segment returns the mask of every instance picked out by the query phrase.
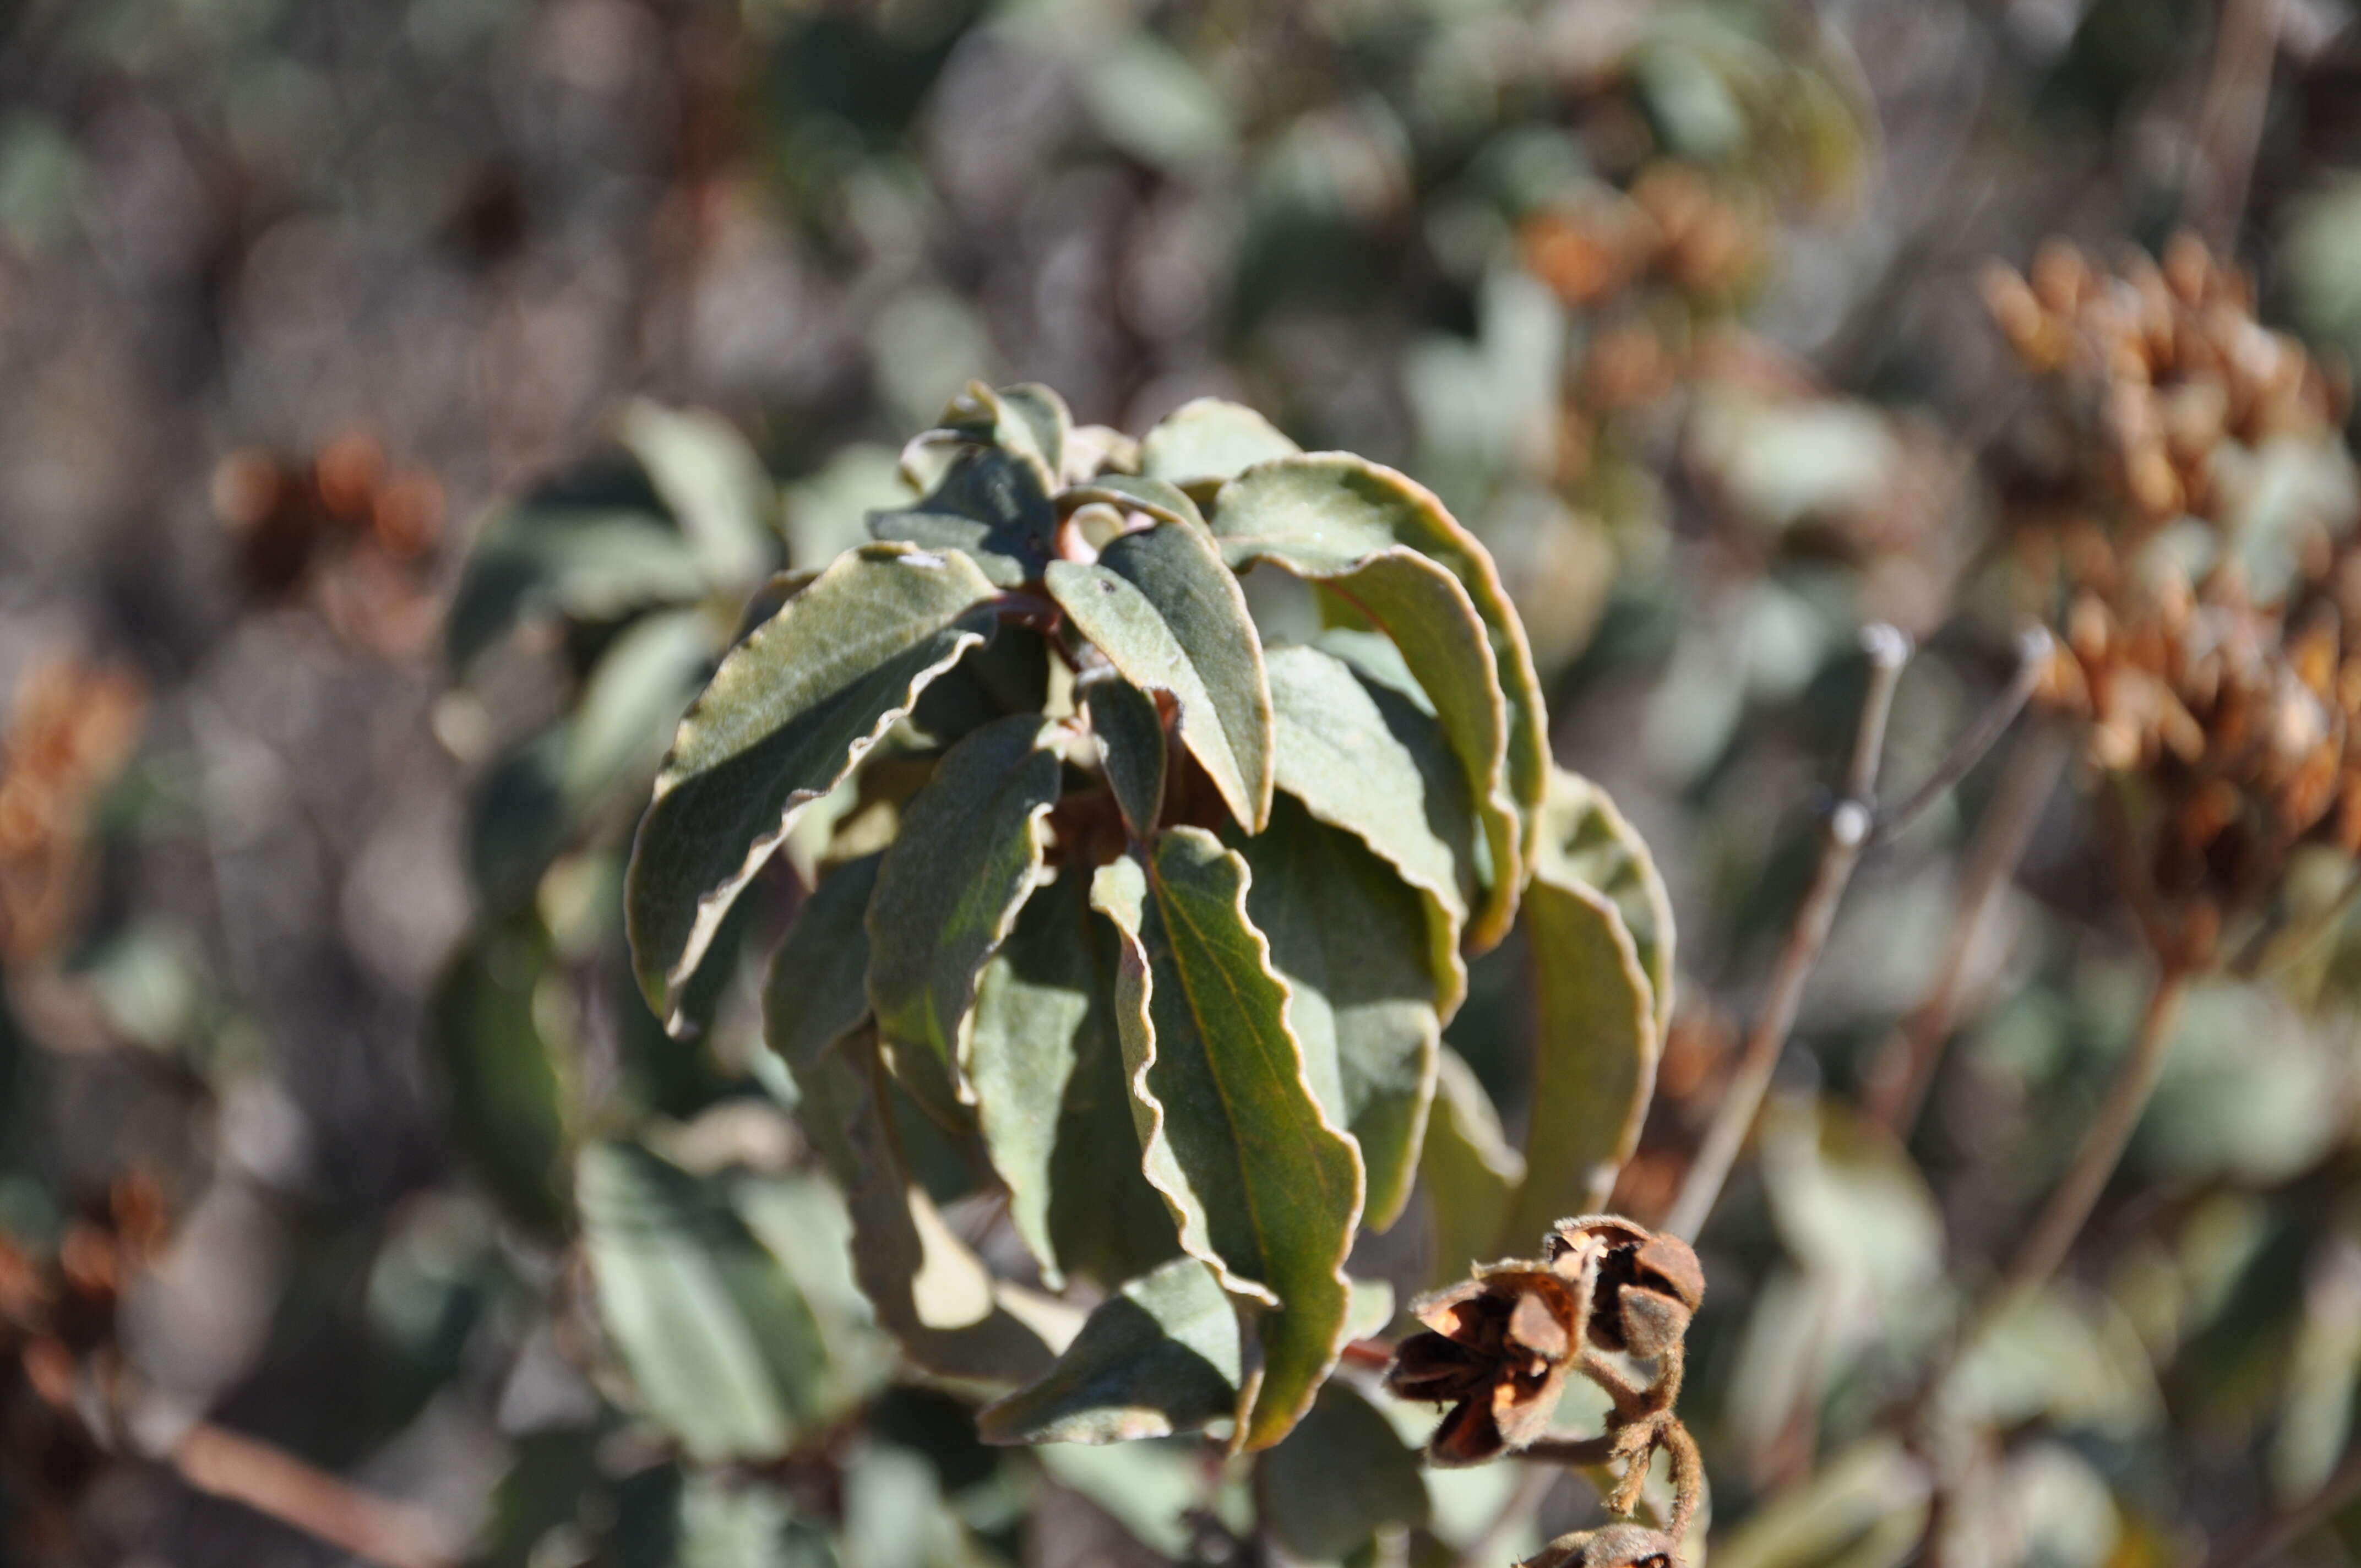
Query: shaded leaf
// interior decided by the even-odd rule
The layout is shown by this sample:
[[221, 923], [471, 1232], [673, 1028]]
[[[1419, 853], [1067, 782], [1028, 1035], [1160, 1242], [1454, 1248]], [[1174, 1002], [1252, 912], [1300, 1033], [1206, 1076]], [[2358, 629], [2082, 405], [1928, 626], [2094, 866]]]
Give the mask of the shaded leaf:
[[1204, 499], [1242, 470], [1258, 462], [1300, 452], [1300, 447], [1257, 411], [1243, 405], [1213, 398], [1200, 398], [1182, 404], [1141, 438], [1138, 457], [1140, 472]]
[[1268, 821], [1271, 794], [1271, 712], [1260, 644], [1241, 589], [1203, 533], [1186, 526], [1160, 524], [1114, 539], [1093, 565], [1059, 562], [1048, 568], [1047, 586], [1076, 626], [1137, 687], [1171, 692], [1179, 705], [1180, 740], [1202, 763], [1235, 817], [1253, 832]]
[[838, 1557], [826, 1531], [801, 1517], [786, 1489], [764, 1481], [703, 1471], [687, 1477], [679, 1501], [678, 1541], [674, 1559], [678, 1568], [837, 1568]]
[[937, 745], [949, 746], [987, 722], [1012, 713], [1040, 713], [1049, 698], [1050, 652], [1047, 638], [1038, 629], [1003, 622], [983, 645], [969, 649], [951, 669], [928, 685], [912, 709], [909, 722]]
[[605, 650], [582, 687], [568, 723], [564, 787], [566, 801], [577, 811], [599, 798], [609, 787], [634, 776], [642, 788], [659, 762], [663, 739], [677, 722], [717, 653], [714, 630], [699, 611], [685, 609], [651, 613], [633, 622]]
[[904, 812], [900, 831], [884, 855], [866, 917], [870, 946], [869, 992], [883, 1042], [895, 1053], [923, 1049], [942, 1067], [961, 1100], [967, 1100], [964, 1036], [977, 975], [1009, 930], [1039, 871], [1043, 853], [1042, 820], [1057, 798], [1061, 773], [1056, 753], [1045, 746], [1049, 726], [1038, 714], [1009, 716], [983, 725], [950, 749]]
[[982, 1261], [949, 1230], [923, 1188], [917, 1183], [884, 1108], [884, 1089], [872, 1037], [864, 1030], [825, 1051], [798, 1077], [800, 1124], [842, 1190], [851, 1222], [853, 1272], [883, 1325], [898, 1340], [914, 1364], [942, 1376], [999, 1385], [1028, 1381], [1043, 1375], [1055, 1357], [1042, 1332], [1011, 1312]]
[[977, 1429], [985, 1442], [1004, 1444], [1055, 1442], [1108, 1443], [1192, 1431], [1235, 1413], [1241, 1374], [1241, 1343], [1237, 1310], [1207, 1267], [1195, 1258], [1181, 1255], [1129, 1282], [1093, 1310], [1077, 1337], [1043, 1378], [979, 1412]]
[[1287, 983], [1286, 1025], [1302, 1051], [1306, 1077], [1334, 1122], [1349, 1129], [1358, 1145], [1367, 1182], [1364, 1223], [1378, 1231], [1390, 1226], [1408, 1200], [1433, 1088], [1441, 1026], [1425, 910], [1418, 894], [1351, 835], [1318, 822], [1290, 798], [1281, 798], [1267, 831], [1238, 845], [1251, 871], [1246, 914], [1268, 942], [1271, 965]]
[[615, 426], [618, 438], [640, 461], [656, 492], [693, 547], [715, 587], [743, 589], [761, 578], [779, 554], [780, 499], [759, 457], [736, 427], [717, 413], [698, 409], [669, 409], [644, 399], [635, 399], [621, 411]]
[[[781, 1262], [751, 1231], [717, 1180], [702, 1180], [636, 1144], [609, 1142], [586, 1148], [578, 1165], [577, 1190], [599, 1312], [648, 1412], [701, 1462], [775, 1458], [818, 1434], [864, 1393], [871, 1379], [860, 1366], [838, 1367], [829, 1333]], [[797, 1248], [837, 1248], [842, 1220], [796, 1239]], [[829, 1206], [816, 1199], [808, 1220], [823, 1220]]]
[[967, 558], [873, 544], [842, 557], [729, 654], [679, 726], [636, 839], [625, 894], [635, 969], [653, 1004], [671, 1022], [682, 987], [739, 892], [779, 846], [801, 808], [834, 787], [926, 685], [991, 630], [990, 586]]
[[1332, 1561], [1345, 1556], [1384, 1528], [1425, 1525], [1430, 1507], [1422, 1467], [1414, 1450], [1406, 1445], [1384, 1415], [1347, 1384], [1333, 1380], [1323, 1388], [1312, 1409], [1286, 1439], [1257, 1460], [1255, 1483], [1259, 1519], [1283, 1547], [1300, 1558]]
[[981, 1130], [994, 1168], [1009, 1190], [1009, 1217], [1054, 1288], [1071, 1266], [1111, 1285], [1171, 1256], [1179, 1245], [1170, 1213], [1140, 1171], [1140, 1145], [1132, 1118], [1111, 989], [1116, 959], [1114, 932], [1089, 906], [1086, 872], [1071, 866], [1053, 883], [1036, 890], [978, 981], [970, 1056]]
[[1345, 454], [1312, 454], [1269, 462], [1240, 476], [1217, 497], [1212, 523], [1232, 565], [1268, 558], [1308, 576], [1327, 576], [1389, 546], [1405, 546], [1444, 565], [1464, 586], [1485, 627], [1508, 711], [1507, 784], [1510, 796], [1528, 819], [1543, 800], [1550, 760], [1546, 713], [1528, 641], [1489, 553], [1428, 490], [1392, 469]]
[[1588, 886], [1610, 898], [1630, 934], [1650, 982], [1653, 1013], [1659, 1036], [1669, 1027], [1674, 1004], [1675, 932], [1669, 898], [1648, 849], [1602, 789], [1587, 779], [1553, 765], [1548, 795], [1541, 814], [1534, 874]]
[[765, 1042], [796, 1073], [804, 1072], [826, 1050], [858, 1026], [870, 1011], [867, 985], [870, 953], [865, 920], [882, 855], [873, 854], [845, 863], [825, 876], [805, 902], [770, 960], [763, 995]]
[[1362, 1206], [1361, 1165], [1353, 1143], [1324, 1115], [1307, 1080], [1302, 1052], [1285, 1026], [1285, 988], [1271, 970], [1266, 945], [1245, 914], [1246, 863], [1201, 829], [1175, 828], [1157, 840], [1151, 866], [1126, 858], [1099, 870], [1092, 903], [1111, 916], [1123, 938], [1117, 1012], [1148, 1176], [1173, 1209], [1186, 1250], [1215, 1267], [1225, 1288], [1269, 1310], [1257, 1320], [1263, 1378], [1246, 1397], [1235, 1442], [1246, 1450], [1270, 1446], [1296, 1422], [1335, 1363], [1345, 1330], [1350, 1290], [1341, 1268]]
[[1036, 468], [1045, 493], [1055, 491], [1063, 466], [1066, 443], [1072, 421], [1063, 399], [1049, 387], [1029, 383], [995, 389], [980, 381], [972, 382], [948, 405], [939, 423], [942, 428], [976, 442], [999, 447]]
[[534, 997], [541, 985], [556, 973], [550, 939], [538, 919], [528, 914], [496, 922], [472, 935], [444, 971], [430, 1000], [426, 1029], [427, 1053], [437, 1084], [443, 1114], [461, 1159], [478, 1173], [509, 1215], [545, 1237], [562, 1234], [567, 1216], [567, 1164], [571, 1150], [566, 1083], [535, 1014]]
[[1430, 935], [1430, 964], [1435, 975], [1437, 1009], [1447, 1020], [1466, 993], [1466, 975], [1457, 947], [1474, 882], [1474, 817], [1465, 779], [1436, 722], [1399, 693], [1359, 676], [1338, 657], [1312, 648], [1285, 648], [1270, 652], [1267, 664], [1274, 710], [1274, 772], [1277, 787], [1295, 796], [1319, 820], [1355, 834], [1421, 894]]
[[[694, 601], [708, 590], [705, 568], [689, 542], [656, 510], [653, 496], [636, 497], [627, 494], [599, 503], [542, 491], [510, 504], [493, 515], [479, 532], [445, 624], [445, 651], [451, 669], [459, 672], [521, 624], [559, 616], [592, 622], [611, 620], [648, 605]], [[645, 484], [634, 476], [631, 486], [643, 491]]]
[[1635, 1146], [1653, 1091], [1660, 1046], [1651, 989], [1631, 935], [1609, 898], [1586, 885], [1542, 874], [1526, 889], [1523, 914], [1534, 992], [1534, 1032], [1531, 1120], [1524, 1148], [1527, 1177], [1495, 1245], [1506, 1253], [1529, 1245], [1560, 1217], [1603, 1210], [1619, 1171]]
[[958, 550], [972, 560], [987, 579], [1000, 587], [1015, 587], [1038, 576], [1048, 559], [1056, 519], [1040, 469], [1030, 461], [996, 447], [961, 444], [927, 494], [906, 507], [873, 511], [869, 516], [869, 532], [879, 541], [906, 543], [931, 550]]
[[1508, 1142], [1492, 1102], [1465, 1059], [1446, 1046], [1439, 1053], [1436, 1091], [1420, 1156], [1420, 1181], [1431, 1212], [1433, 1281], [1439, 1286], [1465, 1279], [1472, 1265], [1495, 1258], [1501, 1218], [1524, 1181], [1525, 1159]]
[[1145, 838], [1152, 831], [1161, 814], [1166, 781], [1166, 730], [1161, 712], [1152, 697], [1118, 675], [1090, 682], [1083, 689], [1084, 704], [1107, 783], [1133, 836]]

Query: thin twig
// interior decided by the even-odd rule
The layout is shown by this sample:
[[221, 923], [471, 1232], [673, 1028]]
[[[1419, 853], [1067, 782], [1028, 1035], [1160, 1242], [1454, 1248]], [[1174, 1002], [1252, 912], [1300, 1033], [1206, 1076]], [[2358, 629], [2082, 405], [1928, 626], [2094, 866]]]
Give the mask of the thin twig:
[[2280, 1509], [2258, 1524], [2254, 1532], [2209, 1557], [2206, 1568], [2260, 1568], [2343, 1509], [2361, 1490], [2361, 1454], [2347, 1459], [2312, 1497]]
[[2283, 0], [2224, 0], [2213, 56], [2213, 68], [2202, 103], [2182, 216], [2219, 253], [2227, 254], [2235, 240], [2262, 133], [2280, 29]]
[[1712, 1210], [1754, 1121], [1795, 1017], [1805, 986], [1825, 944], [1839, 904], [1872, 827], [1875, 782], [1887, 723], [1899, 677], [1911, 648], [1905, 635], [1881, 622], [1864, 630], [1862, 643], [1870, 660], [1870, 679], [1842, 798], [1828, 817], [1818, 865], [1773, 975], [1761, 1012], [1719, 1111], [1662, 1230], [1693, 1241]]
[[455, 1559], [424, 1514], [412, 1508], [369, 1494], [275, 1447], [202, 1421], [188, 1430], [173, 1446], [168, 1459], [181, 1479], [195, 1489], [239, 1503], [349, 1554], [390, 1568], [451, 1568]]
[[1981, 965], [1976, 962], [1985, 945], [1988, 928], [2056, 784], [2068, 751], [2063, 736], [2051, 727], [2037, 724], [2022, 736], [2007, 758], [1993, 798], [1978, 824], [1959, 892], [1958, 906], [1939, 967], [1926, 993], [1904, 1018], [1870, 1070], [1865, 1111], [1872, 1120], [1898, 1136], [1906, 1136], [1918, 1116], [1945, 1046], [1955, 1028]]
[[2002, 737], [2029, 700], [2048, 665], [2055, 643], [2047, 630], [2035, 625], [2020, 637], [2017, 667], [2008, 685], [1959, 739], [1930, 777], [1900, 802], [1879, 809], [1872, 846], [1891, 839], [1965, 777]]
[[2089, 1129], [2072, 1164], [2009, 1265], [1992, 1309], [1993, 1316], [2048, 1278], [2063, 1261], [2117, 1165], [2154, 1088], [2186, 988], [2186, 971], [2169, 964], [2161, 968], [2131, 1048], [2120, 1065], [2097, 1119]]

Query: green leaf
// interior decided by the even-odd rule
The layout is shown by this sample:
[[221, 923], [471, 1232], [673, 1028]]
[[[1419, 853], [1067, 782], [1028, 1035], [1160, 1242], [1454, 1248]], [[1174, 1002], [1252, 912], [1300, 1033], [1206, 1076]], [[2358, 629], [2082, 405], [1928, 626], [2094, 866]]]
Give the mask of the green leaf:
[[1002, 623], [984, 645], [970, 649], [950, 670], [929, 685], [920, 696], [910, 715], [910, 724], [937, 746], [949, 746], [991, 720], [1014, 713], [1040, 713], [1049, 700], [1051, 656], [1048, 639], [1038, 630], [1020, 624]]
[[1135, 686], [1171, 692], [1179, 705], [1180, 740], [1205, 768], [1234, 817], [1252, 832], [1268, 821], [1271, 795], [1271, 710], [1260, 642], [1239, 586], [1202, 532], [1184, 525], [1160, 524], [1112, 540], [1093, 565], [1059, 562], [1049, 566], [1046, 585], [1075, 625]]
[[644, 399], [634, 399], [617, 416], [616, 436], [640, 461], [656, 492], [703, 563], [709, 581], [718, 588], [744, 589], [762, 578], [779, 554], [780, 497], [760, 458], [734, 425], [710, 411], [668, 409]]
[[1301, 1417], [1335, 1362], [1345, 1329], [1350, 1290], [1342, 1267], [1362, 1207], [1363, 1178], [1356, 1146], [1324, 1114], [1307, 1080], [1303, 1054], [1285, 1025], [1285, 991], [1245, 909], [1247, 872], [1244, 861], [1202, 830], [1180, 828], [1157, 840], [1151, 865], [1124, 858], [1098, 871], [1092, 902], [1113, 919], [1124, 941], [1117, 986], [1118, 1016], [1148, 1177], [1174, 1210], [1185, 1250], [1213, 1266], [1227, 1290], [1271, 1310], [1257, 1320], [1263, 1377], [1246, 1396], [1235, 1443], [1253, 1451], [1275, 1443]]
[[965, 556], [931, 554], [898, 546], [871, 545], [842, 557], [729, 654], [680, 724], [638, 831], [626, 885], [628, 926], [637, 974], [653, 1005], [671, 1023], [684, 985], [737, 894], [783, 841], [801, 808], [832, 790], [932, 679], [992, 630], [991, 586]]
[[788, 1490], [774, 1483], [715, 1472], [697, 1472], [687, 1476], [679, 1502], [677, 1543], [673, 1559], [675, 1568], [837, 1568], [838, 1557], [825, 1530], [801, 1516]]
[[566, 1168], [571, 1151], [566, 1082], [535, 1013], [535, 992], [559, 978], [547, 931], [529, 914], [494, 922], [467, 939], [437, 982], [429, 1007], [426, 1036], [443, 1115], [462, 1159], [478, 1174], [507, 1212], [544, 1237], [562, 1234], [567, 1216]]
[[1610, 898], [1630, 932], [1651, 986], [1653, 1014], [1659, 1036], [1669, 1028], [1674, 1003], [1675, 936], [1670, 900], [1649, 850], [1604, 791], [1587, 780], [1553, 765], [1548, 795], [1542, 811], [1534, 875], [1588, 886]]
[[1139, 472], [1205, 499], [1239, 472], [1255, 464], [1300, 452], [1301, 448], [1258, 412], [1242, 405], [1213, 398], [1201, 398], [1181, 405], [1140, 439]]
[[1418, 894], [1353, 836], [1318, 822], [1290, 798], [1281, 798], [1267, 831], [1238, 845], [1251, 872], [1246, 914], [1268, 941], [1271, 965], [1289, 986], [1285, 1020], [1303, 1056], [1307, 1077], [1333, 1122], [1346, 1127], [1357, 1142], [1367, 1179], [1364, 1222], [1375, 1231], [1389, 1228], [1408, 1201], [1433, 1088], [1441, 1026], [1426, 913]]
[[1268, 462], [1241, 475], [1217, 496], [1212, 524], [1233, 565], [1267, 558], [1310, 576], [1327, 576], [1388, 547], [1405, 546], [1442, 564], [1460, 581], [1483, 621], [1508, 712], [1507, 783], [1510, 796], [1528, 820], [1544, 799], [1550, 759], [1546, 712], [1526, 635], [1488, 552], [1428, 490], [1392, 469], [1345, 454], [1314, 454]]
[[1061, 765], [1046, 743], [1051, 728], [1038, 714], [1014, 715], [987, 723], [951, 748], [903, 814], [900, 831], [884, 854], [866, 917], [871, 950], [869, 993], [883, 1041], [891, 1051], [924, 1050], [944, 1069], [961, 1100], [970, 1101], [964, 1037], [978, 973], [1009, 930], [1042, 865], [1044, 817], [1058, 797]]
[[560, 616], [588, 622], [609, 620], [652, 604], [692, 602], [708, 591], [705, 569], [691, 543], [654, 509], [653, 497], [625, 496], [593, 501], [554, 491], [537, 493], [504, 506], [481, 528], [444, 627], [449, 668], [458, 673], [522, 624]]
[[1116, 961], [1114, 932], [1088, 905], [1089, 882], [1082, 867], [1071, 865], [1055, 882], [1036, 891], [978, 981], [970, 1056], [980, 1127], [994, 1165], [1009, 1190], [1009, 1217], [1053, 1288], [1062, 1284], [1066, 1269], [1078, 1268], [1109, 1286], [1170, 1257], [1180, 1245], [1163, 1201], [1140, 1173], [1141, 1149], [1132, 1119], [1111, 987]]
[[765, 1042], [796, 1073], [804, 1072], [827, 1049], [858, 1027], [870, 1008], [867, 988], [870, 949], [864, 917], [877, 880], [881, 855], [873, 854], [844, 863], [824, 877], [805, 902], [770, 961], [763, 995]]
[[660, 761], [662, 741], [690, 701], [717, 652], [715, 630], [702, 612], [686, 609], [655, 612], [640, 618], [615, 638], [583, 685], [568, 725], [564, 794], [577, 812], [600, 799], [609, 788], [634, 779], [633, 789], [643, 788]]
[[1528, 1175], [1496, 1244], [1510, 1252], [1532, 1245], [1560, 1216], [1600, 1212], [1636, 1142], [1653, 1091], [1660, 1047], [1651, 987], [1633, 940], [1611, 899], [1587, 885], [1542, 875], [1527, 887], [1523, 914], [1534, 992], [1534, 1033], [1531, 1121], [1524, 1149]]
[[1258, 1517], [1280, 1545], [1296, 1557], [1315, 1562], [1342, 1559], [1385, 1528], [1422, 1526], [1431, 1509], [1422, 1465], [1383, 1414], [1347, 1384], [1333, 1380], [1323, 1388], [1312, 1409], [1289, 1436], [1257, 1460], [1255, 1483]]
[[1356, 836], [1420, 893], [1424, 906], [1438, 1011], [1448, 1019], [1466, 993], [1466, 975], [1458, 943], [1475, 883], [1474, 819], [1466, 780], [1436, 721], [1396, 691], [1357, 675], [1350, 666], [1326, 652], [1301, 647], [1273, 650], [1267, 660], [1274, 712], [1276, 787], [1300, 799], [1315, 818]]
[[1042, 1332], [1009, 1310], [1005, 1295], [973, 1253], [952, 1234], [914, 1177], [884, 1109], [883, 1082], [873, 1039], [864, 1030], [842, 1041], [798, 1074], [800, 1124], [841, 1189], [851, 1221], [853, 1272], [883, 1326], [897, 1339], [914, 1364], [940, 1376], [1005, 1386], [1029, 1381], [1044, 1374], [1055, 1356]]
[[[701, 1462], [774, 1459], [822, 1433], [873, 1383], [873, 1366], [838, 1364], [839, 1354], [858, 1348], [831, 1333], [780, 1259], [755, 1236], [718, 1180], [702, 1180], [634, 1143], [604, 1143], [584, 1150], [577, 1175], [587, 1255], [596, 1285], [599, 1312], [649, 1415], [673, 1433], [691, 1457]], [[841, 1217], [795, 1240], [796, 1249], [835, 1249]], [[806, 1223], [826, 1222], [831, 1205], [807, 1192]]]
[[1161, 814], [1166, 782], [1166, 730], [1161, 712], [1151, 696], [1116, 675], [1092, 681], [1082, 687], [1084, 705], [1107, 783], [1134, 837], [1144, 838], [1152, 832]]
[[911, 506], [871, 512], [868, 530], [876, 540], [911, 543], [930, 550], [958, 550], [972, 560], [993, 584], [1009, 589], [1038, 577], [1048, 558], [1056, 519], [1043, 476], [1035, 463], [995, 446], [960, 446], [932, 489]]
[[1235, 1413], [1242, 1369], [1238, 1311], [1208, 1268], [1195, 1258], [1181, 1255], [1127, 1283], [1093, 1310], [1082, 1329], [1046, 1376], [978, 1413], [978, 1433], [987, 1443], [1116, 1442], [1193, 1431]]
[[977, 380], [951, 400], [939, 423], [971, 440], [1000, 447], [1035, 467], [1046, 494], [1057, 489], [1072, 419], [1062, 397], [1046, 386], [1027, 383], [996, 390]]
[[1420, 1179], [1431, 1212], [1433, 1283], [1442, 1286], [1466, 1278], [1472, 1265], [1495, 1258], [1501, 1217], [1517, 1196], [1525, 1176], [1525, 1159], [1508, 1142], [1493, 1103], [1466, 1060], [1446, 1046], [1439, 1053], [1437, 1088], [1420, 1157]]
[[1082, 506], [1093, 503], [1109, 505], [1123, 512], [1140, 512], [1162, 521], [1204, 526], [1202, 513], [1185, 491], [1167, 481], [1140, 475], [1104, 474], [1069, 487], [1055, 498], [1060, 516], [1068, 515]]

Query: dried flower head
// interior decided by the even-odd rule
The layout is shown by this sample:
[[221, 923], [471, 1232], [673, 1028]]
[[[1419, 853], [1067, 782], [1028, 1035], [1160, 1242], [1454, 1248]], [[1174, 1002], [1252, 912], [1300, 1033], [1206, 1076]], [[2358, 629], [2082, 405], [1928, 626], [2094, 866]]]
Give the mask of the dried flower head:
[[1661, 1357], [1681, 1343], [1705, 1290], [1702, 1271], [1692, 1247], [1676, 1236], [1656, 1234], [1617, 1216], [1596, 1216], [1560, 1221], [1543, 1245], [1554, 1267], [1594, 1251], [1597, 1255], [1587, 1337], [1598, 1347], [1651, 1359]]
[[1431, 1461], [1448, 1467], [1480, 1464], [1535, 1440], [1545, 1431], [1576, 1354], [1588, 1302], [1579, 1282], [1532, 1263], [1508, 1263], [1482, 1268], [1471, 1281], [1420, 1299], [1411, 1310], [1427, 1329], [1402, 1342], [1388, 1376], [1389, 1387], [1400, 1398], [1451, 1404], [1428, 1444]]
[[2081, 723], [2087, 759], [2112, 781], [2103, 795], [2122, 879], [2150, 943], [2168, 962], [2191, 969], [2215, 962], [2228, 929], [2270, 913], [2298, 857], [2318, 848], [2352, 859], [2361, 852], [2361, 563], [2352, 535], [2361, 483], [2340, 433], [2345, 394], [2296, 342], [2258, 324], [2248, 280], [2184, 236], [2158, 264], [2136, 257], [2105, 272], [2069, 247], [2047, 247], [2026, 279], [1998, 269], [1986, 280], [1987, 303], [2021, 362], [2052, 395], [2021, 438], [2005, 493], [2024, 583], [2060, 636], [2040, 699]]

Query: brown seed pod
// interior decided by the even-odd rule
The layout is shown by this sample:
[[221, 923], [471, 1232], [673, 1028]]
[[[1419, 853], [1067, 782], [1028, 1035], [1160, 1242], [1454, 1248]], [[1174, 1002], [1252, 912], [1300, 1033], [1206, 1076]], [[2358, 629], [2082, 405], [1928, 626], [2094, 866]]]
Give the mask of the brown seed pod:
[[1678, 1561], [1677, 1545], [1668, 1534], [1634, 1524], [1620, 1523], [1559, 1536], [1518, 1568], [1672, 1568]]
[[1569, 1261], [1596, 1266], [1587, 1337], [1598, 1347], [1646, 1358], [1658, 1358], [1681, 1343], [1704, 1294], [1704, 1276], [1694, 1251], [1679, 1237], [1656, 1234], [1619, 1216], [1589, 1216], [1560, 1221], [1544, 1245], [1554, 1267], [1563, 1269]]

